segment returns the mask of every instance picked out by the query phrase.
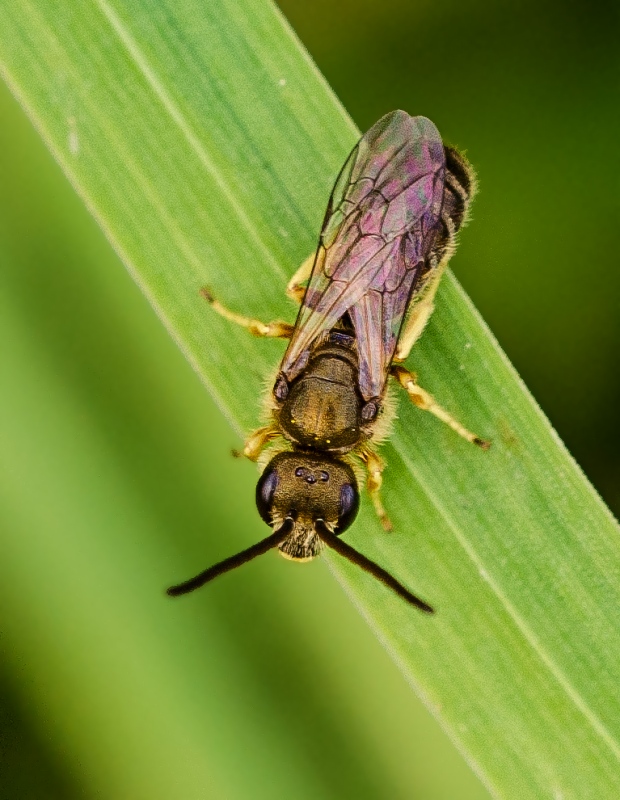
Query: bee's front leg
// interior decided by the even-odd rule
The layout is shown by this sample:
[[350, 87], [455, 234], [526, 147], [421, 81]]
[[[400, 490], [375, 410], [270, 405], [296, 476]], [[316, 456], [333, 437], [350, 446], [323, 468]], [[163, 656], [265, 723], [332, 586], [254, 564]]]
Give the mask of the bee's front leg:
[[259, 337], [278, 338], [290, 339], [294, 329], [294, 325], [281, 321], [274, 321], [267, 323], [235, 313], [224, 306], [217, 300], [208, 288], [205, 287], [200, 290], [200, 294], [204, 297], [214, 310], [223, 317], [228, 320], [244, 327], [252, 334]]
[[234, 457], [245, 457], [252, 461], [256, 462], [259, 458], [266, 445], [271, 441], [281, 435], [277, 428], [272, 425], [268, 425], [255, 430], [246, 440], [242, 451], [233, 450]]
[[380, 493], [382, 482], [382, 472], [385, 467], [385, 463], [382, 458], [372, 451], [366, 449], [360, 456], [366, 467], [368, 475], [367, 480], [367, 489], [376, 512], [384, 529], [387, 531], [392, 531], [392, 524], [381, 500]]

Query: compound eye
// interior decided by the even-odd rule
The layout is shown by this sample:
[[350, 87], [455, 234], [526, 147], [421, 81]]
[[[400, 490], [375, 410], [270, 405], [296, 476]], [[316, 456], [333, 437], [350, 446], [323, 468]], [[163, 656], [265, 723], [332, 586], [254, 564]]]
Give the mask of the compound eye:
[[276, 489], [279, 481], [278, 473], [272, 468], [265, 471], [259, 480], [256, 490], [256, 505], [261, 517], [267, 524], [271, 524], [272, 520], [271, 508], [274, 495]]
[[358, 512], [359, 506], [359, 493], [356, 487], [350, 483], [346, 483], [341, 487], [340, 494], [338, 526], [336, 532], [339, 535], [345, 531], [353, 522]]

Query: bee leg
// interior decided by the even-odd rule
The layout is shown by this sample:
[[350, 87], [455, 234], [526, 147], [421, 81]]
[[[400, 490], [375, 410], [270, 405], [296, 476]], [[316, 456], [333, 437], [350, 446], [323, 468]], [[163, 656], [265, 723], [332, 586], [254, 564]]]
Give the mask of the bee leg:
[[365, 451], [361, 456], [367, 470], [368, 475], [367, 480], [367, 489], [378, 517], [385, 531], [392, 531], [392, 524], [382, 503], [380, 495], [380, 490], [382, 483], [382, 472], [385, 467], [385, 462], [375, 453], [371, 451]]
[[280, 321], [274, 321], [267, 323], [251, 318], [243, 316], [231, 311], [224, 306], [216, 299], [208, 288], [204, 287], [199, 292], [207, 301], [216, 312], [226, 319], [244, 327], [253, 335], [258, 337], [281, 338], [289, 339], [294, 329], [294, 325]]
[[315, 260], [315, 253], [312, 253], [300, 266], [291, 278], [286, 288], [286, 292], [287, 296], [298, 303], [302, 302], [307, 288], [302, 285], [309, 279]]
[[490, 448], [490, 442], [484, 440], [474, 434], [467, 429], [443, 408], [437, 404], [431, 394], [416, 384], [416, 378], [414, 374], [401, 366], [393, 365], [390, 370], [391, 375], [396, 379], [407, 392], [411, 400], [417, 407], [432, 413], [466, 440], [486, 450]]
[[233, 451], [234, 457], [245, 457], [252, 461], [256, 462], [265, 446], [272, 440], [280, 435], [278, 430], [271, 425], [260, 428], [253, 432], [246, 440], [242, 451]]
[[422, 334], [429, 319], [434, 310], [434, 300], [440, 281], [448, 262], [447, 259], [436, 267], [436, 273], [431, 279], [420, 300], [414, 304], [407, 318], [398, 342], [394, 358], [395, 361], [404, 361], [408, 356], [413, 346]]

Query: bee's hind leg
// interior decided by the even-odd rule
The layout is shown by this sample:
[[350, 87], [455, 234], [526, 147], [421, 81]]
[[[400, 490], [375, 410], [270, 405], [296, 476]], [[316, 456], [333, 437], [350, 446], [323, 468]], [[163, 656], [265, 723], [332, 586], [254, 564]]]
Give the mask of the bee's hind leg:
[[436, 273], [430, 279], [420, 300], [414, 303], [407, 317], [397, 345], [394, 360], [400, 362], [407, 358], [413, 346], [422, 334], [428, 321], [434, 310], [434, 304], [435, 296], [447, 263], [447, 259], [436, 267]]
[[267, 323], [235, 313], [224, 306], [217, 300], [208, 288], [202, 287], [200, 293], [207, 301], [216, 312], [226, 319], [244, 327], [252, 334], [257, 337], [280, 338], [290, 339], [293, 332], [294, 325], [281, 321], [274, 321]]
[[392, 531], [392, 524], [385, 509], [381, 500], [380, 493], [382, 482], [382, 472], [385, 467], [385, 463], [382, 458], [372, 451], [366, 449], [360, 456], [366, 467], [368, 475], [367, 480], [367, 490], [369, 494], [376, 512], [384, 529], [387, 531]]
[[416, 383], [416, 376], [408, 370], [398, 365], [393, 365], [390, 370], [391, 374], [407, 392], [410, 399], [416, 406], [433, 414], [463, 438], [485, 450], [490, 447], [490, 442], [484, 440], [472, 433], [437, 403], [433, 396]]

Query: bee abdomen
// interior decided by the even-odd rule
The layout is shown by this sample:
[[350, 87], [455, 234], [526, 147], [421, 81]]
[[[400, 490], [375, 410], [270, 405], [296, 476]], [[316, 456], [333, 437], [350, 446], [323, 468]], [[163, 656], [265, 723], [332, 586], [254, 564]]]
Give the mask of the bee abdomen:
[[442, 215], [446, 215], [451, 221], [454, 227], [454, 233], [458, 231], [466, 217], [468, 208], [475, 189], [475, 182], [473, 170], [465, 158], [451, 147], [445, 147], [446, 171]]

